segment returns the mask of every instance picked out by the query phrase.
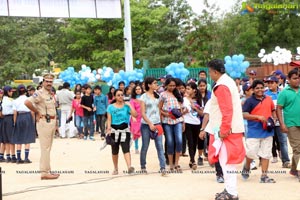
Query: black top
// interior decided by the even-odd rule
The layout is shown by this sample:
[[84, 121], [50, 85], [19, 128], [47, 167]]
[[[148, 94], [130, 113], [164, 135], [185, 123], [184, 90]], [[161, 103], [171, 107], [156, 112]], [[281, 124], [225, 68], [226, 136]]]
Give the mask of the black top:
[[[92, 95], [88, 96], [84, 95], [83, 97], [82, 95], [81, 104], [82, 105], [83, 105], [87, 107], [91, 107], [89, 108], [93, 109], [94, 103], [94, 99]], [[94, 112], [93, 111], [89, 111], [85, 109], [83, 109], [84, 112], [84, 116], [90, 116], [94, 114]]]

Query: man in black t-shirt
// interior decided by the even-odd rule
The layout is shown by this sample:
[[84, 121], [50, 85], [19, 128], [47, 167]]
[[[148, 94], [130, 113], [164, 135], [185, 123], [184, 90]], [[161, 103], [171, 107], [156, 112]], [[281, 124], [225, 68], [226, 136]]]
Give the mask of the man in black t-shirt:
[[81, 101], [81, 105], [83, 109], [84, 113], [83, 121], [84, 125], [84, 140], [87, 140], [88, 133], [88, 131], [90, 136], [89, 139], [93, 141], [95, 140], [94, 137], [94, 122], [93, 124], [94, 118], [94, 111], [96, 111], [96, 107], [94, 105], [94, 100], [92, 95], [91, 94], [92, 89], [90, 85], [86, 85], [85, 87], [86, 91], [84, 96], [82, 97]]

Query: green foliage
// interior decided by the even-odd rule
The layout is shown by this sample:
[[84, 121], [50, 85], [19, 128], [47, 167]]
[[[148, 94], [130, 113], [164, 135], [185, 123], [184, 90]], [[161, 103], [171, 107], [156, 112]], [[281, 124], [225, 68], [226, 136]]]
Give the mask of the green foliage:
[[[213, 58], [222, 58], [227, 55], [242, 53], [247, 57], [257, 57], [260, 48], [264, 48], [269, 52], [276, 46], [284, 47], [294, 52], [300, 43], [300, 33], [298, 29], [300, 25], [299, 15], [291, 12], [272, 14], [265, 10], [256, 9], [254, 13], [241, 15], [241, 0], [238, 0], [231, 13], [221, 15], [218, 7], [207, 0], [203, 0], [205, 8], [199, 15], [194, 14], [186, 0], [131, 0], [131, 17], [133, 50], [134, 60], [148, 60], [151, 68], [164, 67], [173, 62], [183, 62], [190, 67], [206, 66], [207, 62]], [[49, 69], [49, 61], [53, 60], [62, 70], [69, 66], [74, 66], [78, 71], [83, 63], [95, 69], [107, 66], [117, 69], [124, 69], [124, 19], [84, 19], [22, 18], [0, 17], [0, 85], [27, 74], [30, 76], [37, 69]], [[248, 4], [260, 3], [260, 0], [248, 0]], [[283, 3], [279, 0], [275, 0], [271, 3]], [[285, 3], [292, 3], [292, 0], [286, 0]]]

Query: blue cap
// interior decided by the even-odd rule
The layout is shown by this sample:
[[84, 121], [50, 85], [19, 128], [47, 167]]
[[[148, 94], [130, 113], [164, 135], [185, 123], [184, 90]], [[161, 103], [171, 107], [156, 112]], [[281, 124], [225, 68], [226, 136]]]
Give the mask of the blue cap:
[[165, 76], [166, 79], [171, 78], [173, 78], [173, 76], [169, 74]]
[[245, 82], [249, 81], [249, 78], [247, 77], [245, 77], [241, 79], [243, 80], [241, 81]]
[[282, 74], [280, 74], [280, 78], [282, 79], [286, 79], [286, 75]]
[[244, 84], [242, 88], [242, 89], [244, 92], [249, 90], [251, 88], [251, 84], [248, 82]]
[[4, 86], [3, 90], [5, 91], [9, 91], [12, 90], [12, 87], [7, 85], [8, 86]]
[[274, 76], [270, 76], [272, 77], [268, 77], [265, 81], [266, 82], [278, 82], [278, 79]]
[[284, 73], [280, 70], [276, 70], [274, 73], [277, 75], [283, 74]]
[[25, 90], [26, 87], [22, 84], [20, 84], [17, 88], [18, 92], [19, 91], [23, 89]]

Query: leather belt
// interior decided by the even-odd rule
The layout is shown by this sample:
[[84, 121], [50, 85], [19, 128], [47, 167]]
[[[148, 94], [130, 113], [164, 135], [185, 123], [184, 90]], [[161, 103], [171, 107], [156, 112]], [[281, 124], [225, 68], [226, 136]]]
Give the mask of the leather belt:
[[[57, 117], [55, 116], [50, 116], [50, 119], [55, 119]], [[41, 118], [46, 118], [46, 116], [44, 115], [42, 115]]]

